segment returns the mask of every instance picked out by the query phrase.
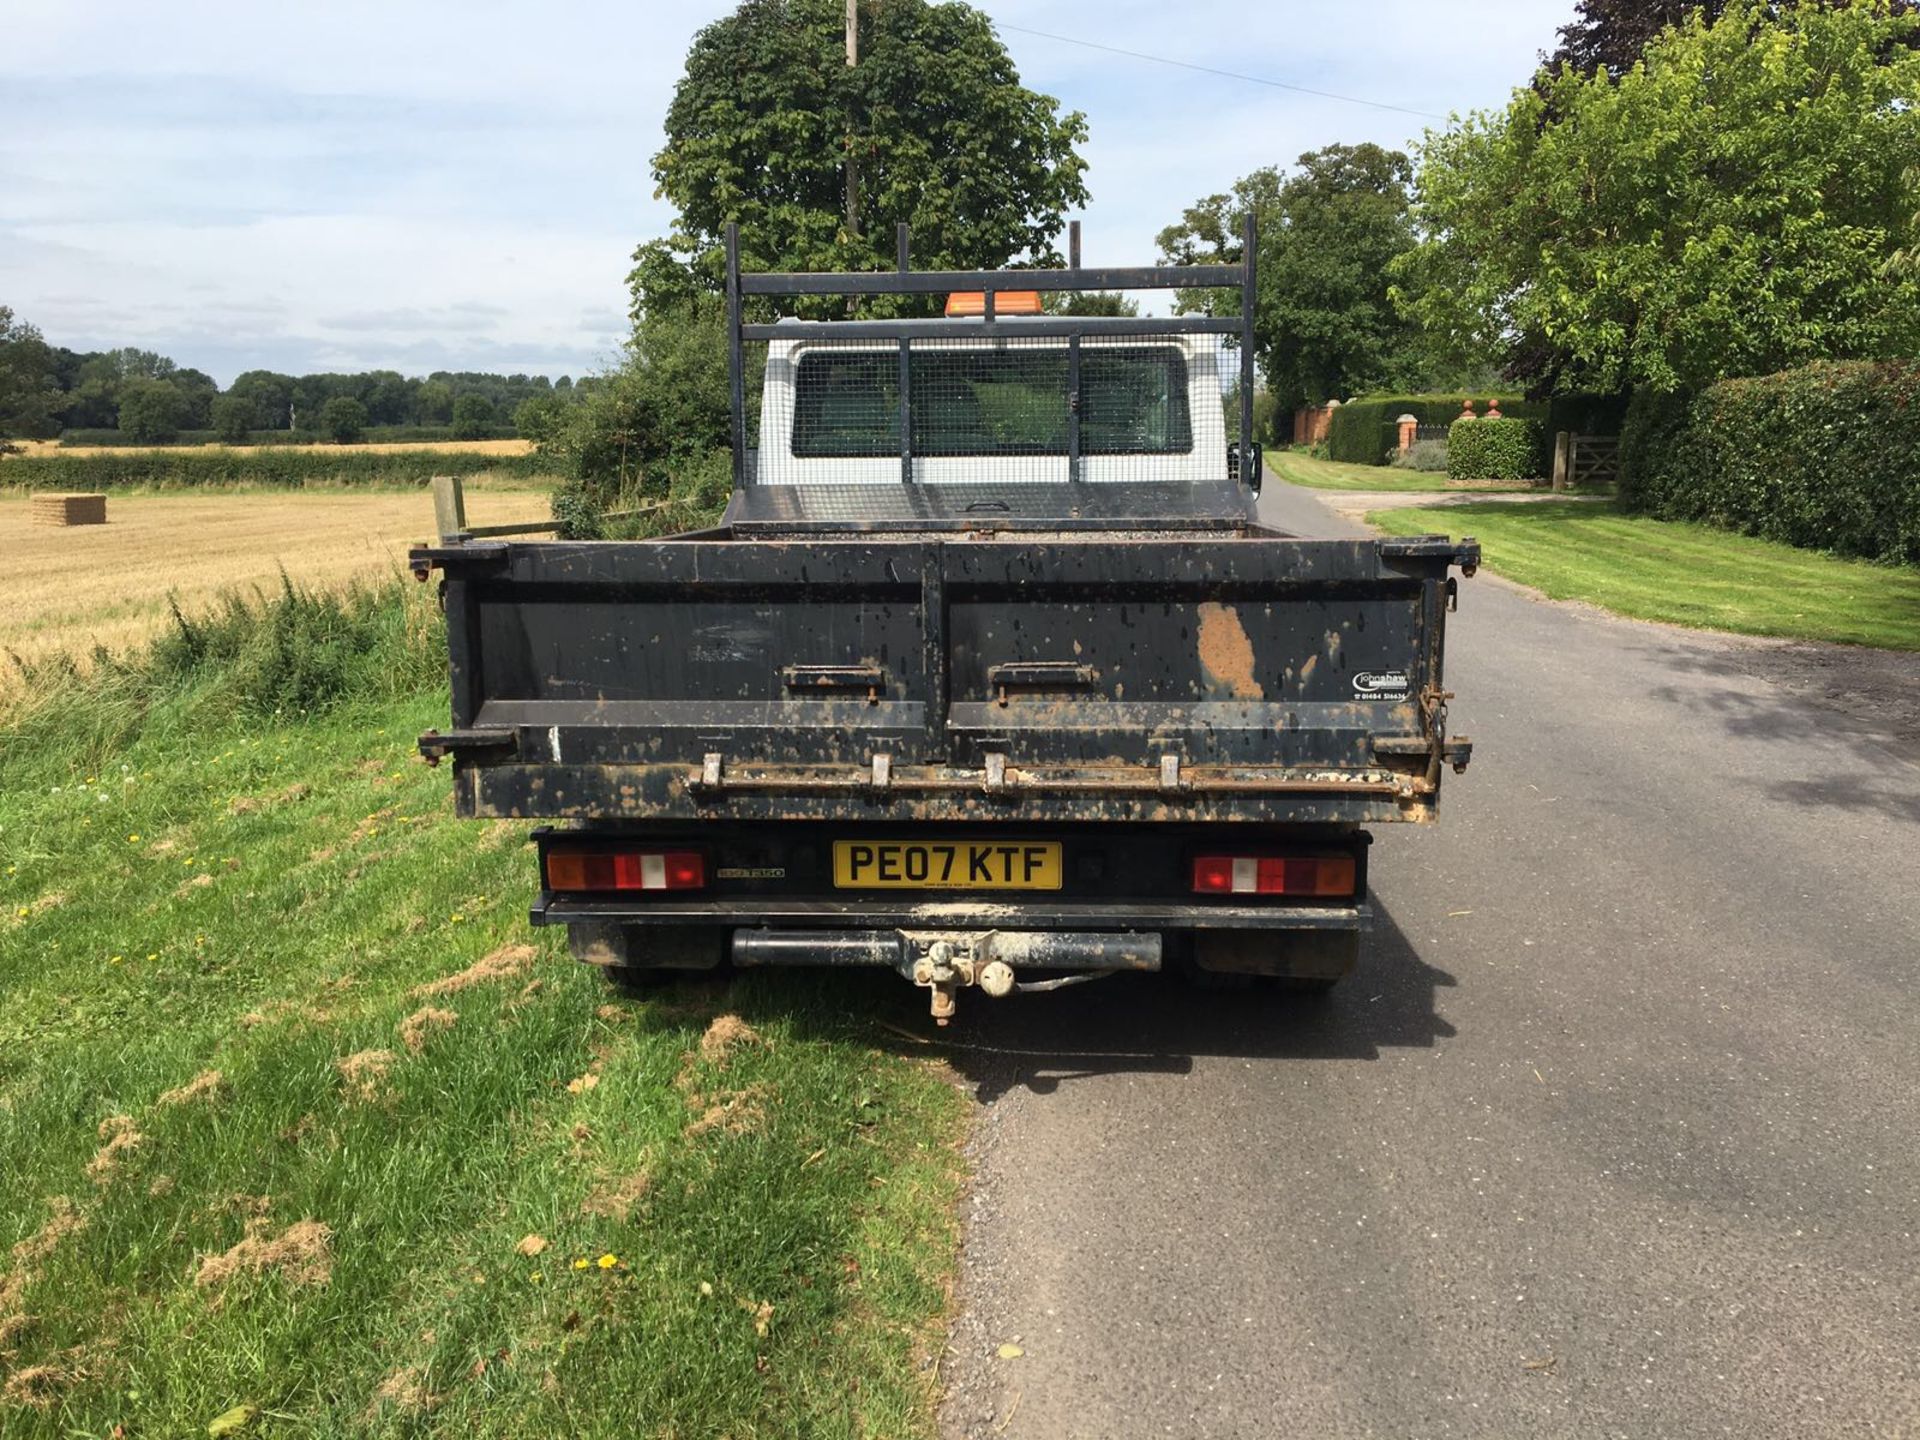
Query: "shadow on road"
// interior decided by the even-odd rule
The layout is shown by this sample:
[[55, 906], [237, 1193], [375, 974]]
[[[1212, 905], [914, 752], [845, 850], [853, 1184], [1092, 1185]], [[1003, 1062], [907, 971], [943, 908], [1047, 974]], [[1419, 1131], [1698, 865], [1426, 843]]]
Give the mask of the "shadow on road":
[[1920, 761], [1920, 709], [1911, 698], [1920, 691], [1920, 652], [1887, 651], [1845, 645], [1765, 644], [1711, 647], [1669, 643], [1641, 646], [1641, 654], [1672, 671], [1731, 682], [1716, 688], [1679, 684], [1654, 687], [1652, 697], [1715, 716], [1732, 735], [1765, 739], [1840, 738]]
[[1644, 647], [1643, 653], [1660, 665], [1687, 675], [1727, 681], [1723, 685], [1676, 684], [1653, 687], [1651, 697], [1713, 718], [1733, 737], [1787, 743], [1820, 740], [1840, 740], [1864, 762], [1886, 772], [1890, 783], [1880, 784], [1856, 775], [1815, 775], [1768, 784], [1766, 798], [1798, 805], [1882, 814], [1897, 821], [1920, 824], [1920, 795], [1893, 758], [1920, 763], [1920, 709], [1911, 698], [1920, 691], [1920, 654], [1831, 645], [1793, 644], [1716, 649], [1670, 644]]
[[844, 1037], [860, 1029], [897, 1054], [942, 1056], [975, 1086], [978, 1099], [986, 1104], [1017, 1088], [1044, 1095], [1075, 1079], [1112, 1074], [1185, 1074], [1198, 1056], [1277, 1060], [1374, 1059], [1384, 1048], [1428, 1046], [1456, 1032], [1436, 1011], [1437, 990], [1456, 984], [1452, 976], [1422, 961], [1393, 919], [1376, 901], [1376, 916], [1356, 970], [1327, 997], [1307, 997], [1262, 987], [1227, 993], [1198, 990], [1178, 973], [1120, 975], [1065, 990], [993, 1000], [974, 990], [962, 990], [956, 1022], [941, 1030], [927, 1017], [924, 995], [890, 971], [762, 973], [735, 986], [731, 999], [745, 1018], [757, 1022], [778, 1016], [804, 1032]]

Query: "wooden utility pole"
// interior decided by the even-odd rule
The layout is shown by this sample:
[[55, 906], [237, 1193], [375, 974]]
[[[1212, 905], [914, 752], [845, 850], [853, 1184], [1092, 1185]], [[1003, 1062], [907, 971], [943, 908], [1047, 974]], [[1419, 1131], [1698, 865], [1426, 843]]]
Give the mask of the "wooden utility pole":
[[[859, 236], [859, 182], [857, 154], [855, 150], [856, 136], [850, 118], [849, 127], [845, 140], [845, 193], [846, 227], [850, 238]], [[845, 48], [846, 64], [850, 71], [858, 64], [858, 0], [845, 0]]]

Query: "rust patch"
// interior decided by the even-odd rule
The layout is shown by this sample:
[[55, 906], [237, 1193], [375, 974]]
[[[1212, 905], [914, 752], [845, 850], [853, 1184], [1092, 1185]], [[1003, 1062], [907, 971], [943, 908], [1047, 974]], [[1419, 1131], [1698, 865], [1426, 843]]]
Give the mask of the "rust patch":
[[1255, 656], [1236, 608], [1216, 602], [1204, 602], [1199, 607], [1198, 655], [1203, 670], [1215, 689], [1223, 689], [1234, 699], [1263, 699], [1265, 691], [1254, 675]]

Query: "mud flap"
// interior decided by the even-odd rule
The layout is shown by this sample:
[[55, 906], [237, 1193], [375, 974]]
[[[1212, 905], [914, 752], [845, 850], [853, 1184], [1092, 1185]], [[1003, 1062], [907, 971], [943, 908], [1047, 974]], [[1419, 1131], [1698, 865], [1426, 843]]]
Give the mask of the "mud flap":
[[726, 931], [711, 926], [636, 926], [596, 921], [568, 924], [569, 950], [576, 961], [611, 971], [708, 971], [718, 968], [724, 958]]
[[1358, 929], [1340, 930], [1288, 931], [1233, 930], [1203, 931], [1193, 934], [1192, 963], [1200, 970], [1211, 974], [1265, 976], [1330, 984], [1349, 974], [1357, 962], [1360, 938]]

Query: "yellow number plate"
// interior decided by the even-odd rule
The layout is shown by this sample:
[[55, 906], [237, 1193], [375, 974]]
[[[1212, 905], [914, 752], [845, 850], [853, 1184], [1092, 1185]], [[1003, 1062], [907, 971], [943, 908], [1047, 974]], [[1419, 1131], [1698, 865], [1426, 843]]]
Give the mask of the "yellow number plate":
[[1059, 842], [997, 841], [927, 842], [883, 841], [836, 841], [833, 848], [834, 883], [837, 888], [887, 888], [1055, 890], [1062, 889], [1062, 846]]

